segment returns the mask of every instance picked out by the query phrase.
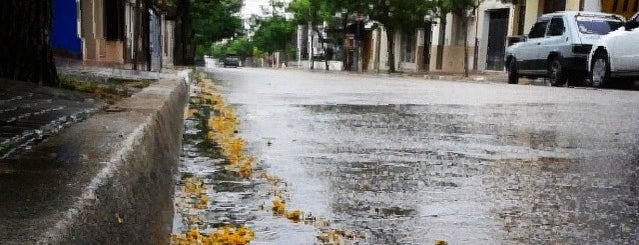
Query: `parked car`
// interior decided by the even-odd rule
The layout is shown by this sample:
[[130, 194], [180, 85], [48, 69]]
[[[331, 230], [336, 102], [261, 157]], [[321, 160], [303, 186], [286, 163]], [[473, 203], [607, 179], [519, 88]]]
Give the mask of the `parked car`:
[[520, 77], [538, 78], [543, 77], [548, 78], [552, 86], [563, 86], [569, 79], [572, 84], [582, 83], [588, 75], [587, 59], [593, 44], [602, 36], [622, 26], [624, 19], [618, 15], [594, 12], [585, 12], [563, 11], [540, 16], [525, 39], [507, 48], [505, 58], [505, 63], [508, 74], [508, 83], [517, 84]]
[[625, 23], [623, 28], [610, 33], [602, 38], [594, 45], [589, 57], [588, 61], [592, 84], [595, 87], [600, 87], [610, 85], [613, 80], [624, 82], [625, 81], [633, 82], [635, 80], [639, 80], [639, 13], [638, 13]]
[[226, 67], [239, 67], [240, 65], [240, 61], [239, 57], [235, 56], [228, 56], [224, 58], [223, 62], [223, 66]]

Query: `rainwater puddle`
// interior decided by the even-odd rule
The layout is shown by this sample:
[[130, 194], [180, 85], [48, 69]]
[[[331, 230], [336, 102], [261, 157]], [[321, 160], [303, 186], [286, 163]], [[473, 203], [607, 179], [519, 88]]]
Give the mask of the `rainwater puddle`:
[[[517, 96], [528, 88], [454, 83], [436, 84], [395, 81], [366, 81], [357, 77], [291, 73], [257, 70], [223, 70], [215, 74], [222, 80], [217, 83], [219, 90], [234, 108], [240, 121], [240, 134], [247, 143], [247, 151], [258, 160], [257, 166], [278, 177], [286, 186], [287, 205], [326, 218], [332, 227], [353, 232], [356, 244], [433, 244], [438, 238], [453, 244], [635, 244], [638, 237], [639, 215], [638, 152], [636, 134], [639, 130], [635, 123], [626, 123], [637, 118], [637, 113], [609, 103], [572, 102], [571, 91], [558, 91], [567, 95], [535, 96], [522, 104]], [[301, 226], [291, 226], [258, 211], [248, 225], [256, 231], [255, 243], [290, 244], [313, 244], [312, 233]], [[607, 101], [605, 95], [589, 94], [593, 101]], [[277, 240], [276, 235], [300, 240]], [[259, 194], [262, 189], [258, 183], [254, 189]], [[410, 94], [414, 90], [423, 94]]]
[[[183, 140], [183, 150], [180, 160], [178, 182], [176, 187], [174, 220], [173, 225], [173, 243], [177, 245], [181, 241], [187, 241], [191, 233], [196, 231], [205, 238], [228, 227], [239, 229], [246, 229], [251, 232], [250, 244], [315, 244], [318, 231], [313, 227], [317, 218], [308, 213], [302, 213], [282, 206], [282, 214], [275, 214], [275, 197], [281, 196], [285, 205], [286, 183], [279, 183], [276, 177], [268, 175], [259, 165], [252, 167], [253, 174], [247, 178], [237, 171], [229, 169], [230, 159], [225, 153], [224, 147], [211, 139], [214, 132], [209, 126], [226, 113], [207, 104], [208, 98], [198, 90], [192, 94], [185, 126]], [[193, 239], [187, 244], [196, 244]], [[295, 211], [298, 218], [292, 218]], [[222, 117], [231, 117], [231, 114]], [[217, 119], [212, 119], [217, 114]]]

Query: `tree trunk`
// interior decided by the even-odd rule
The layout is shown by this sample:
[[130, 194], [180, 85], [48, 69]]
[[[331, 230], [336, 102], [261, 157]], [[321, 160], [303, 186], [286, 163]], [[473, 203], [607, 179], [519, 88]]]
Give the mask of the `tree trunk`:
[[463, 18], [462, 23], [463, 32], [464, 40], [464, 77], [468, 77], [469, 76], [468, 57], [468, 39], [467, 41], [468, 33], [467, 29], [468, 23], [468, 18], [465, 17], [462, 12], [461, 18]]
[[51, 48], [49, 44], [52, 10], [50, 1], [3, 0], [0, 4], [0, 37], [2, 43], [0, 46], [0, 77], [11, 79], [38, 83], [42, 85], [54, 86], [59, 84], [59, 82]]
[[387, 40], [388, 40], [387, 44], [388, 51], [389, 73], [394, 73], [396, 72], [395, 65], [394, 46], [394, 29], [389, 27], [386, 27]]
[[348, 13], [347, 13], [343, 15], [342, 22], [342, 36], [343, 36], [341, 52], [342, 54], [342, 69], [343, 71], [348, 70], [347, 67], [347, 51], [345, 46], [345, 42], [347, 37], [347, 29], [346, 31], [348, 18]]
[[314, 68], [314, 55], [313, 44], [314, 46], [313, 38], [314, 40], [313, 30], [316, 30], [317, 20], [317, 7], [316, 9], [317, 0], [310, 0], [310, 4], [309, 8], [310, 14], [309, 12], [310, 22], [309, 31], [311, 34], [311, 43], [310, 62], [311, 62], [310, 69], [313, 70]]
[[152, 60], [150, 46], [151, 39], [150, 38], [150, 15], [149, 11], [151, 6], [150, 0], [145, 0], [143, 10], [142, 8], [143, 13], [142, 17], [144, 17], [142, 21], [143, 31], [143, 45], [144, 57], [147, 71], [151, 71], [151, 62]]
[[176, 12], [175, 40], [174, 53], [174, 59], [175, 65], [192, 65], [194, 62], [193, 55], [194, 51], [192, 35], [192, 21], [190, 13], [191, 7], [190, 0], [178, 0]]
[[140, 35], [141, 27], [140, 29], [141, 20], [140, 22], [141, 14], [141, 1], [137, 0], [135, 5], [134, 14], [133, 12], [134, 18], [134, 27], [133, 48], [132, 46], [133, 54], [133, 58], [132, 56], [133, 64], [133, 70], [138, 70], [139, 58], [140, 58], [139, 54], [140, 50], [139, 43], [140, 45]]
[[317, 26], [315, 26], [313, 27], [318, 36], [318, 38], [322, 46], [322, 51], [323, 49], [324, 54], [325, 70], [329, 71], [328, 59], [326, 49], [326, 43], [323, 41], [325, 40], [320, 31], [318, 27], [317, 29]]
[[310, 70], [314, 70], [314, 35], [312, 34], [313, 26], [313, 21], [309, 22], [310, 43], [309, 61], [310, 63]]
[[441, 70], [443, 69], [443, 56], [444, 46], [446, 31], [446, 17], [447, 13], [442, 13], [441, 16], [439, 26], [439, 34], [437, 50], [436, 63], [436, 69]]

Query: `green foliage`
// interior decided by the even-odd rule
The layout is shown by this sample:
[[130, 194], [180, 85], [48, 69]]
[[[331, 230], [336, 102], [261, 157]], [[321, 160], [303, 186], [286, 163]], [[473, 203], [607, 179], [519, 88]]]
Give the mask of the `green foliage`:
[[241, 9], [243, 4], [243, 0], [192, 0], [192, 10], [191, 12], [193, 24], [194, 38], [196, 49], [196, 56], [200, 57], [204, 54], [209, 52], [206, 47], [210, 47], [212, 43], [226, 38], [230, 38], [241, 32], [242, 28], [242, 20], [238, 14]]
[[318, 23], [326, 21], [329, 22], [333, 20], [333, 16], [339, 11], [338, 8], [339, 1], [317, 0], [294, 0], [289, 3], [287, 10], [290, 14], [291, 12], [294, 16], [294, 22], [297, 24], [308, 24], [309, 20]]
[[243, 59], [249, 57], [254, 57], [254, 46], [252, 42], [248, 38], [244, 37], [239, 37], [241, 38], [236, 38], [224, 43], [218, 43], [211, 45], [209, 52], [210, 55], [214, 57], [219, 59], [225, 57], [229, 55], [238, 56]]
[[227, 43], [226, 53], [228, 54], [232, 54], [242, 57], [240, 58], [244, 58], [252, 56], [253, 46], [253, 45], [249, 40], [248, 38], [243, 37], [234, 39]]
[[223, 58], [226, 54], [226, 45], [220, 44], [213, 44], [212, 46], [211, 44], [210, 52], [211, 56], [218, 59]]
[[293, 14], [295, 23], [300, 24], [307, 24], [310, 20], [311, 13], [310, 0], [294, 0], [290, 2], [288, 6], [287, 11]]
[[468, 9], [470, 9], [482, 2], [484, 1], [482, 0], [439, 0], [437, 4], [438, 7], [442, 13], [453, 13], [460, 14], [464, 11]]
[[262, 57], [264, 53], [257, 47], [253, 46], [252, 55], [254, 57]]
[[271, 53], [272, 52], [286, 50], [286, 48], [291, 41], [292, 37], [295, 32], [295, 26], [293, 22], [287, 20], [281, 16], [275, 16], [260, 20], [257, 23], [258, 26], [253, 37], [254, 44], [260, 50]]
[[423, 17], [430, 11], [436, 10], [436, 2], [428, 0], [369, 0], [368, 5], [362, 8], [363, 13], [372, 19], [381, 22], [387, 29], [398, 30], [412, 30], [423, 25]]

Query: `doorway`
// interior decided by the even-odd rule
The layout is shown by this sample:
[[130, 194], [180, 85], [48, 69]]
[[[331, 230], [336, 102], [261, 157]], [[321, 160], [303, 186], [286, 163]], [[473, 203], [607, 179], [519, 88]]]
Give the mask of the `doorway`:
[[487, 49], [486, 70], [498, 70], [500, 71], [504, 69], [504, 59], [506, 44], [506, 40], [508, 27], [509, 9], [499, 9], [495, 10], [488, 11], [489, 19], [489, 23], [488, 42]]

